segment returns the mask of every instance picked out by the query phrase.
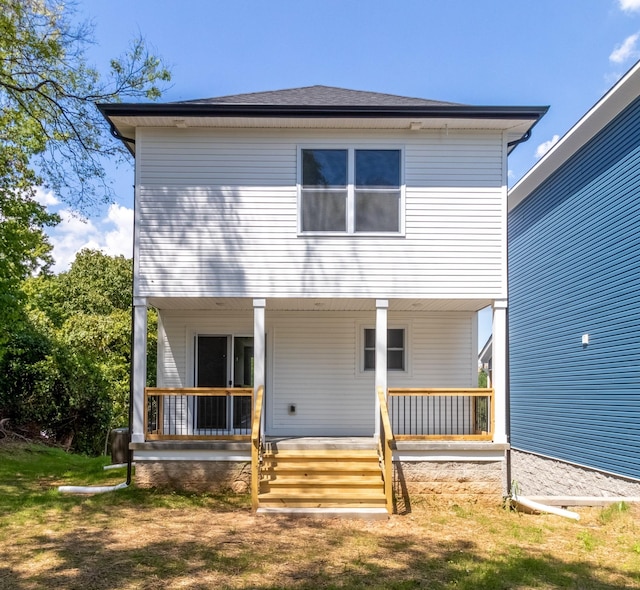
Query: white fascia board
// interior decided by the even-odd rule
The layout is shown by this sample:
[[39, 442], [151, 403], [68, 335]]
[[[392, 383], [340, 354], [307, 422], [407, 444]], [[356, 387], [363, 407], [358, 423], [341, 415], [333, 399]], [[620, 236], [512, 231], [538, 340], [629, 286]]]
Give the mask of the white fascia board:
[[512, 210], [545, 180], [559, 169], [581, 148], [594, 137], [619, 114], [640, 95], [640, 60], [554, 145], [518, 182], [508, 193], [508, 211]]

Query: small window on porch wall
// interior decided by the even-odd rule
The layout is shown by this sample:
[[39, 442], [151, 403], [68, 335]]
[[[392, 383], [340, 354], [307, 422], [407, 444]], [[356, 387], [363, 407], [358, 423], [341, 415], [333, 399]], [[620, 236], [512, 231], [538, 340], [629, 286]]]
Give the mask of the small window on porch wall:
[[[391, 371], [402, 371], [406, 370], [405, 353], [405, 329], [401, 328], [391, 328], [387, 330], [387, 369]], [[364, 371], [370, 371], [375, 370], [375, 358], [376, 330], [372, 328], [366, 328], [364, 331]]]

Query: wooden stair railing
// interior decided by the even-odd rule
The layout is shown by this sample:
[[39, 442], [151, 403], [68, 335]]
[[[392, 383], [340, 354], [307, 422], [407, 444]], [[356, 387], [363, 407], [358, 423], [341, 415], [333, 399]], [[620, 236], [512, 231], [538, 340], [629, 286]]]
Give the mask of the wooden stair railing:
[[382, 388], [378, 388], [377, 392], [380, 410], [380, 427], [381, 429], [379, 442], [383, 473], [386, 507], [389, 514], [393, 514], [393, 448], [395, 445], [393, 432], [391, 426], [385, 393]]
[[260, 480], [261, 461], [263, 448], [262, 417], [264, 390], [262, 385], [257, 388], [251, 434], [251, 484], [252, 506], [254, 512], [257, 511], [259, 504]]

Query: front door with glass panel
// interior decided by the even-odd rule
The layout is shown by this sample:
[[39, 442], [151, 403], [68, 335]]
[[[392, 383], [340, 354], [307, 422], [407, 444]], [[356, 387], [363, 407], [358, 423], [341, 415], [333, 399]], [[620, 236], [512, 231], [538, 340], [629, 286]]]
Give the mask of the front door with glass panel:
[[[227, 388], [232, 387], [253, 387], [253, 338], [240, 336], [198, 335], [196, 339], [196, 360], [195, 383], [197, 387]], [[238, 397], [226, 396], [197, 396], [196, 401], [194, 426], [197, 433], [216, 435], [245, 430], [250, 427], [251, 415], [251, 400], [247, 397]]]

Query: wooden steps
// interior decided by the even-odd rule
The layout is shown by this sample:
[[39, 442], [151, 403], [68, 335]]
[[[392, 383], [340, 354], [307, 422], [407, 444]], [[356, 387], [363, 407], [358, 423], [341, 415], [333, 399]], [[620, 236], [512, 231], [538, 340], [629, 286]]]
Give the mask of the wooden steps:
[[360, 510], [369, 518], [378, 515], [387, 516], [383, 480], [376, 449], [325, 448], [321, 449], [285, 449], [269, 448], [264, 452], [261, 473], [258, 513], [286, 512], [318, 515], [325, 509], [329, 515], [346, 513], [353, 516]]

